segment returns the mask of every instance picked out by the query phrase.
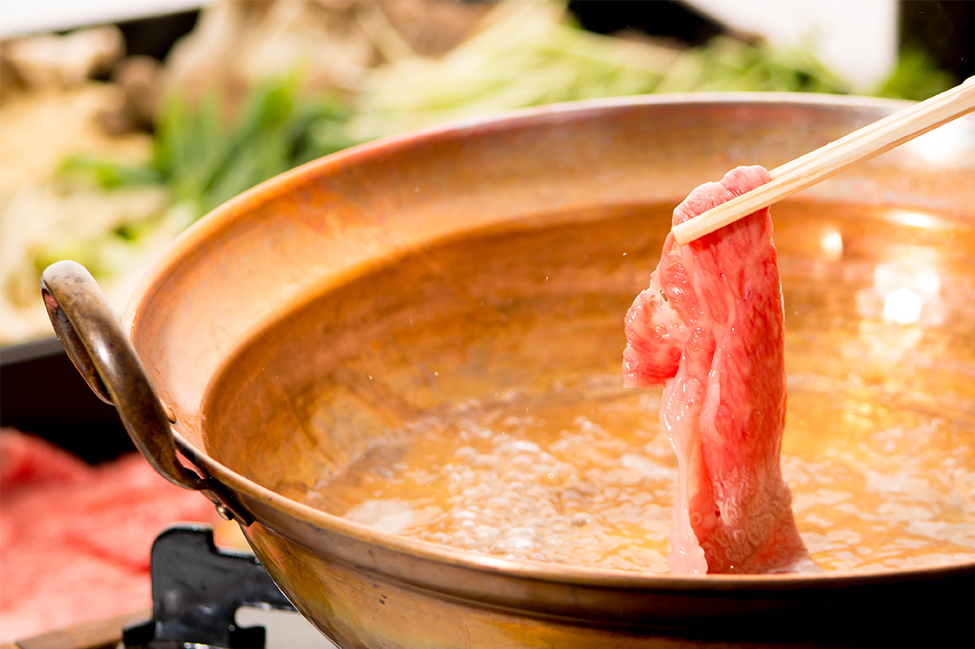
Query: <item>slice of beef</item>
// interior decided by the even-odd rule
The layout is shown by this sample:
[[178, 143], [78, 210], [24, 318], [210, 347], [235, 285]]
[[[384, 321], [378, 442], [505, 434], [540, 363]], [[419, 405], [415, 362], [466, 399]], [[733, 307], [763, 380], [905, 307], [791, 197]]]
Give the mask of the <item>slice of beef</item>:
[[[780, 472], [780, 450], [786, 411], [786, 379], [784, 365], [784, 317], [781, 287], [769, 209], [764, 209], [685, 246], [679, 246], [671, 235], [666, 239], [660, 264], [651, 276], [650, 287], [636, 298], [625, 319], [628, 344], [623, 355], [624, 384], [631, 387], [664, 386], [660, 422], [678, 456], [679, 475], [669, 562], [673, 573], [760, 573], [789, 571], [813, 567], [794, 523], [790, 492]], [[694, 190], [674, 212], [675, 225], [767, 182], [771, 178], [762, 167], [740, 167], [728, 173], [719, 183], [708, 183]]]
[[211, 503], [199, 494], [176, 487], [159, 476], [143, 458], [134, 453], [94, 467], [43, 441], [5, 428], [0, 433], [0, 564], [3, 573], [0, 588], [0, 643], [151, 607], [149, 560], [152, 541], [167, 526], [182, 521], [217, 523]]

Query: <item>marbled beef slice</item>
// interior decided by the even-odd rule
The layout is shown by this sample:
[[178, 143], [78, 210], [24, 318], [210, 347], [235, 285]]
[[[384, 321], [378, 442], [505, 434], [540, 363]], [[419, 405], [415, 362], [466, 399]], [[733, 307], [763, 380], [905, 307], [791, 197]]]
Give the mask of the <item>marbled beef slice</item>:
[[[791, 493], [781, 474], [780, 453], [786, 407], [782, 292], [768, 208], [681, 247], [668, 235], [659, 266], [651, 275], [650, 286], [636, 298], [625, 319], [627, 342], [623, 364], [625, 385], [633, 387], [664, 385], [660, 419], [677, 455], [679, 472], [669, 564], [673, 573], [762, 573], [814, 569], [797, 530], [791, 508]], [[770, 180], [763, 167], [738, 167], [717, 183], [708, 183], [694, 190], [674, 212], [674, 226]]]

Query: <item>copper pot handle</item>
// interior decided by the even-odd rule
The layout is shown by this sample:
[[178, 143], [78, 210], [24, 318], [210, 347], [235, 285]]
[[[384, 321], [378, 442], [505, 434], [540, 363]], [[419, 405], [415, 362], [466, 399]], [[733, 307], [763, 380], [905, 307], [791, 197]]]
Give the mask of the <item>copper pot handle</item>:
[[213, 502], [221, 516], [247, 526], [255, 519], [240, 503], [229, 489], [202, 469], [194, 459], [193, 448], [183, 445], [179, 450], [194, 466], [195, 472], [182, 464], [177, 453], [177, 442], [170, 427], [173, 422], [153, 388], [135, 350], [99, 286], [87, 269], [74, 261], [60, 261], [47, 268], [41, 277], [41, 293], [55, 332], [70, 359], [99, 398], [116, 407], [122, 422], [137, 448], [158, 473], [176, 485], [200, 492]]
[[99, 398], [115, 406], [126, 429], [136, 446], [157, 472], [174, 484], [193, 490], [206, 489], [206, 481], [179, 461], [166, 410], [151, 385], [136, 353], [102, 291], [90, 273], [81, 265], [72, 261], [60, 261], [47, 268], [41, 278], [41, 293], [56, 335], [73, 363]]

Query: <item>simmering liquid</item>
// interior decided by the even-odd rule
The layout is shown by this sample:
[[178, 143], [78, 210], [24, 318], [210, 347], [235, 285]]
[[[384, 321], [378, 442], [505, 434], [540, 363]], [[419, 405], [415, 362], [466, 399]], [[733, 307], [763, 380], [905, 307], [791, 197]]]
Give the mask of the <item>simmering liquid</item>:
[[[218, 460], [290, 498], [390, 533], [508, 558], [635, 571], [666, 572], [676, 480], [676, 460], [658, 421], [659, 392], [622, 389], [623, 315], [657, 264], [671, 207], [643, 206], [471, 234], [415, 250], [317, 297], [254, 340], [211, 391], [209, 443]], [[813, 560], [826, 571], [873, 571], [975, 559], [975, 241], [975, 220], [856, 205], [786, 202], [776, 206], [774, 216], [785, 306], [788, 407], [781, 459], [798, 527]]]
[[[620, 390], [617, 377], [604, 377], [576, 390], [556, 391], [534, 400], [512, 392], [490, 405], [472, 405], [417, 422], [410, 430], [377, 444], [339, 475], [308, 495], [308, 503], [387, 532], [505, 557], [624, 570], [666, 572], [677, 463], [656, 418], [660, 392]], [[783, 469], [794, 495], [793, 507], [802, 537], [817, 565], [826, 570], [874, 570], [975, 559], [975, 425], [971, 414], [940, 406], [939, 416], [928, 414], [921, 403], [909, 409], [853, 378], [841, 385], [800, 378], [790, 380], [789, 422], [784, 439]], [[824, 443], [823, 426], [843, 428], [845, 435], [832, 431]]]

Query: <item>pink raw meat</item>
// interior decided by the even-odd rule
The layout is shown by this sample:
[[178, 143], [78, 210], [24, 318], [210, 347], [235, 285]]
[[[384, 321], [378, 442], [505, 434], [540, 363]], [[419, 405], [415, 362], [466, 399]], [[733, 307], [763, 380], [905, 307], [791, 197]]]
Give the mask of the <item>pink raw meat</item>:
[[94, 468], [43, 441], [6, 428], [0, 432], [0, 567], [0, 643], [151, 607], [149, 559], [152, 542], [159, 532], [177, 521], [217, 522], [211, 503], [197, 493], [178, 488], [156, 474], [143, 458], [133, 453]]
[[[628, 343], [623, 356], [624, 384], [631, 388], [665, 384], [659, 419], [677, 454], [679, 475], [669, 562], [672, 573], [769, 573], [811, 568], [812, 563], [798, 533], [791, 508], [791, 495], [780, 471], [780, 450], [786, 410], [786, 379], [784, 367], [784, 314], [776, 251], [771, 241], [772, 220], [766, 208], [685, 246], [678, 246], [672, 234], [667, 237], [659, 266], [651, 276], [650, 287], [637, 297], [626, 316], [625, 329]], [[728, 173], [720, 183], [708, 183], [694, 190], [673, 214], [674, 226], [771, 179], [763, 167], [740, 167]]]

